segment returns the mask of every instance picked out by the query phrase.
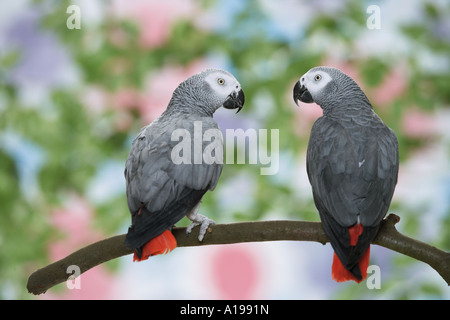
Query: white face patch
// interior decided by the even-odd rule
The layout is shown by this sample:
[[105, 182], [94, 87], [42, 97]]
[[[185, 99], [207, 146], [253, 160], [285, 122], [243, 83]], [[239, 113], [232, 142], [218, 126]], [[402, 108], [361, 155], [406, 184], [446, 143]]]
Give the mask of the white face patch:
[[234, 92], [239, 92], [241, 89], [239, 82], [232, 76], [228, 74], [218, 71], [211, 73], [205, 77], [205, 80], [216, 93], [220, 99], [224, 99]]
[[309, 70], [305, 75], [300, 78], [300, 84], [305, 86], [308, 90], [313, 98], [321, 91], [326, 87], [328, 83], [332, 81], [332, 79], [329, 74], [323, 71], [319, 70]]

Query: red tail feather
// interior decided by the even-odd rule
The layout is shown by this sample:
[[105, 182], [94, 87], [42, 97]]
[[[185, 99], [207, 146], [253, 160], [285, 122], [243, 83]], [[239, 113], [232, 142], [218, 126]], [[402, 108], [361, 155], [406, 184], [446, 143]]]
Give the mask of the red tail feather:
[[136, 253], [134, 253], [133, 261], [143, 261], [147, 259], [151, 256], [168, 253], [172, 251], [172, 250], [176, 248], [177, 244], [176, 240], [172, 233], [168, 229], [161, 234], [148, 242], [143, 246], [141, 258], [138, 257]]
[[[359, 283], [367, 277], [367, 269], [369, 265], [370, 251], [370, 246], [362, 256], [358, 262], [358, 266], [359, 266], [362, 277], [359, 281], [351, 272], [346, 269], [337, 256], [335, 252], [333, 258], [332, 273], [332, 279], [338, 282], [342, 282], [346, 281], [353, 280]], [[350, 246], [355, 246], [358, 240], [359, 235], [361, 235], [363, 231], [363, 226], [360, 224], [358, 224], [353, 227], [349, 228], [350, 242]]]

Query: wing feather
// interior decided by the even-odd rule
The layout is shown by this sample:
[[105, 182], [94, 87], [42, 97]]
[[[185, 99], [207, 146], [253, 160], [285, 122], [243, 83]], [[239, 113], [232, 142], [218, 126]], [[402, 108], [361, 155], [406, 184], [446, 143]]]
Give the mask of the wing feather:
[[[371, 126], [362, 127], [351, 122], [343, 123], [327, 117], [320, 117], [313, 126], [307, 153], [307, 166], [308, 176], [312, 186], [315, 204], [318, 209], [324, 227], [337, 254], [343, 263], [355, 264], [375, 236], [381, 221], [387, 212], [397, 180], [398, 164], [398, 144], [394, 133], [375, 116]], [[349, 245], [348, 233], [347, 229], [357, 223], [359, 219], [364, 228], [363, 234], [359, 238], [356, 248]]]
[[[144, 244], [155, 236], [171, 227], [185, 215], [189, 213], [207, 191], [215, 188], [222, 169], [222, 163], [207, 164], [203, 162], [199, 164], [194, 164], [194, 149], [193, 145], [194, 121], [202, 121], [203, 131], [213, 128], [219, 128], [212, 118], [194, 118], [188, 115], [184, 115], [175, 121], [165, 122], [160, 119], [143, 129], [133, 142], [125, 168], [125, 175], [127, 186], [127, 201], [132, 217], [132, 225], [128, 232], [126, 244], [131, 247]], [[183, 128], [190, 132], [192, 141], [191, 163], [176, 164], [172, 161], [171, 154], [173, 148], [180, 141], [172, 141], [172, 131]], [[137, 213], [143, 205], [143, 209], [139, 215]], [[205, 144], [202, 139], [203, 149]]]

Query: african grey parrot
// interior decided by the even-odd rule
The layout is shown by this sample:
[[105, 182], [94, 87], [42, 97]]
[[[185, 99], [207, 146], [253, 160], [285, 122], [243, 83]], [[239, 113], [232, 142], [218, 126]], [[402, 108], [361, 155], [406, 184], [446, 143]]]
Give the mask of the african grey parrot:
[[316, 67], [311, 69], [295, 84], [293, 92], [294, 101], [298, 104], [298, 100], [308, 103], [316, 102], [323, 110], [323, 115], [313, 124], [307, 151], [307, 172], [312, 188], [314, 201], [319, 213], [323, 228], [327, 235], [335, 252], [333, 260], [332, 276], [337, 282], [353, 280], [359, 283], [366, 278], [370, 252], [370, 244], [377, 234], [382, 220], [386, 214], [392, 198], [397, 180], [399, 166], [398, 143], [395, 133], [379, 118], [365, 94], [353, 79], [339, 70], [331, 67]]
[[[199, 239], [201, 242], [209, 225], [215, 222], [197, 213], [202, 197], [207, 191], [215, 188], [222, 170], [223, 161], [203, 161], [202, 152], [212, 139], [204, 139], [203, 134], [209, 130], [219, 130], [212, 114], [220, 107], [241, 110], [245, 99], [241, 86], [234, 76], [224, 70], [208, 69], [187, 79], [177, 87], [165, 111], [149, 125], [143, 128], [133, 142], [125, 167], [125, 171], [127, 203], [132, 217], [132, 222], [125, 240], [125, 245], [134, 251], [134, 261], [142, 261], [152, 255], [170, 252], [176, 247], [176, 241], [169, 229], [185, 215], [193, 222], [187, 229], [188, 234], [194, 226], [201, 225]], [[189, 155], [186, 162], [175, 160], [173, 151], [180, 141], [180, 134], [173, 136], [173, 132], [181, 132], [186, 132], [183, 139], [191, 139], [188, 143], [192, 143], [192, 149], [177, 150], [176, 154], [187, 152], [183, 156]], [[221, 148], [223, 153], [222, 135], [216, 137]]]

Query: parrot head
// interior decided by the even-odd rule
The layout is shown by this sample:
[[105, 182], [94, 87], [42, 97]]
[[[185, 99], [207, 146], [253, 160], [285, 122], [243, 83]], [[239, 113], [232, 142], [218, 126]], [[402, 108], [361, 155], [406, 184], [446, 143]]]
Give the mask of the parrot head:
[[195, 110], [211, 115], [219, 108], [222, 107], [229, 109], [238, 109], [237, 112], [241, 110], [245, 101], [245, 96], [240, 84], [232, 74], [224, 70], [218, 69], [208, 69], [193, 75], [181, 83], [175, 90], [168, 108], [189, 109], [191, 113]]
[[293, 90], [293, 97], [296, 104], [298, 105], [298, 101], [309, 103], [315, 102], [323, 108], [327, 108], [329, 105], [334, 104], [338, 101], [349, 103], [351, 103], [361, 99], [368, 102], [367, 98], [356, 82], [349, 76], [338, 69], [331, 67], [319, 66], [311, 69], [302, 76], [296, 83]]
[[213, 105], [217, 108], [222, 106], [227, 109], [238, 109], [236, 113], [238, 113], [242, 108], [245, 102], [245, 96], [240, 84], [233, 75], [226, 71], [218, 69], [209, 69], [201, 73], [204, 78], [205, 91], [208, 92], [209, 99]]
[[310, 103], [314, 102], [320, 105], [326, 99], [330, 99], [337, 88], [337, 80], [341, 75], [348, 77], [338, 69], [329, 67], [316, 67], [311, 69], [301, 77], [294, 87], [293, 94], [294, 101], [298, 106], [298, 100], [306, 103]]

